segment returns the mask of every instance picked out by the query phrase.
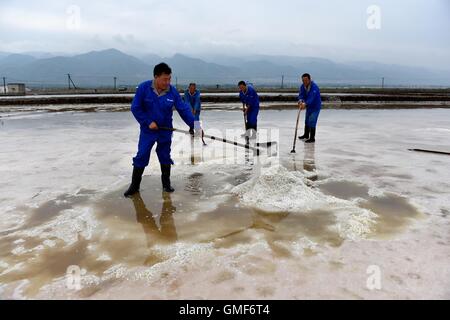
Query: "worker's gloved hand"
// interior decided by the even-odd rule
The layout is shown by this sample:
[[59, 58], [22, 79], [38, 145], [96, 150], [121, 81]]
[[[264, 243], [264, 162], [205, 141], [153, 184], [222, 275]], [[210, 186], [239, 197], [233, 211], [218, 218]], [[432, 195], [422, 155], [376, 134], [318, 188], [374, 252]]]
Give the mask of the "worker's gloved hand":
[[193, 138], [195, 133], [194, 127], [192, 127], [193, 128], [190, 128], [189, 132]]

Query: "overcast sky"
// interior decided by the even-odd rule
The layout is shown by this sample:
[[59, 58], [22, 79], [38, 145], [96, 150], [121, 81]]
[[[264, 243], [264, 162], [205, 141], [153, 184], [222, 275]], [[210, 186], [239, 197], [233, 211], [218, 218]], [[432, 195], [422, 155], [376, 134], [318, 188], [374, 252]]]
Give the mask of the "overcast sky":
[[[101, 0], [41, 0], [37, 1], [19, 0], [0, 0], [0, 51], [13, 52], [39, 51], [52, 52], [77, 53], [114, 47], [130, 54], [153, 53], [164, 56], [180, 53], [192, 55], [225, 53], [231, 55], [258, 54], [323, 57], [338, 61], [356, 61], [367, 60], [450, 70], [450, 0], [324, 0], [320, 1], [286, 0], [229, 0], [223, 1], [201, 0], [131, 0], [123, 1]], [[377, 10], [368, 12], [370, 5], [377, 5], [380, 10], [379, 20]]]

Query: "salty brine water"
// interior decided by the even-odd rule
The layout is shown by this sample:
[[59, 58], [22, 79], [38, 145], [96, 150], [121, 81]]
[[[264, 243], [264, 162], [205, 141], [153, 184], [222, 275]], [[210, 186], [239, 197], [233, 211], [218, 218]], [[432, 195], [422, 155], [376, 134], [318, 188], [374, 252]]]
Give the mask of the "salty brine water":
[[[320, 116], [316, 145], [306, 145], [298, 140], [296, 154], [291, 154], [296, 115], [296, 110], [268, 110], [260, 112], [259, 141], [278, 141], [278, 145], [256, 158], [251, 152], [215, 141], [207, 141], [207, 147], [179, 133], [174, 133], [172, 182], [176, 192], [170, 195], [162, 193], [159, 168], [155, 152], [144, 176], [140, 195], [128, 200], [122, 196], [130, 181], [132, 158], [136, 152], [139, 128], [130, 112], [36, 112], [30, 107], [24, 112], [0, 112], [0, 298], [58, 298], [93, 299], [116, 298], [173, 299], [318, 299], [450, 298], [450, 156], [416, 153], [407, 150], [415, 147], [448, 148], [450, 135], [450, 111], [442, 109], [388, 110], [324, 110]], [[243, 116], [239, 111], [212, 110], [202, 113], [205, 132], [242, 142]], [[186, 129], [177, 114], [175, 121], [176, 127]]]

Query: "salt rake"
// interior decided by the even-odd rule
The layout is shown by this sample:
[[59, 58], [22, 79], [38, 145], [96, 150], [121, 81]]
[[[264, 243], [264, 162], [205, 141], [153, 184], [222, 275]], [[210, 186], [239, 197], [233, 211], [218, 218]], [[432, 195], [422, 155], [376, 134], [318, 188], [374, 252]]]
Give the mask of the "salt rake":
[[[248, 144], [244, 144], [234, 141], [232, 141], [222, 138], [204, 134], [203, 129], [202, 132], [202, 140], [204, 137], [214, 141], [217, 141], [225, 143], [244, 148], [248, 150], [252, 150], [258, 156], [259, 156], [263, 153], [259, 147], [265, 147], [269, 148], [273, 145], [277, 143], [275, 142], [261, 143], [257, 143], [256, 146], [258, 147], [254, 147]], [[186, 134], [191, 135], [191, 132], [188, 131], [175, 128], [161, 127], [158, 129], [166, 131], [178, 132]]]

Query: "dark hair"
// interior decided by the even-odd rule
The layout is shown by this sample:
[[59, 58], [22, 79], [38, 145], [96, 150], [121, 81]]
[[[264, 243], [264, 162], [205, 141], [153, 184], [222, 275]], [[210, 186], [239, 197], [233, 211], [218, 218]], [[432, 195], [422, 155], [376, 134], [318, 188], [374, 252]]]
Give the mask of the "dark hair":
[[171, 75], [172, 73], [172, 71], [168, 64], [164, 63], [160, 63], [154, 67], [154, 77], [160, 76], [163, 74]]
[[305, 77], [309, 79], [310, 81], [311, 79], [311, 75], [307, 73], [306, 73], [302, 75], [302, 78], [306, 78]]
[[245, 81], [240, 81], [238, 84], [238, 86], [242, 86], [241, 85], [247, 86], [246, 85]]
[[194, 86], [196, 86], [196, 83], [191, 83], [190, 82], [189, 87]]

